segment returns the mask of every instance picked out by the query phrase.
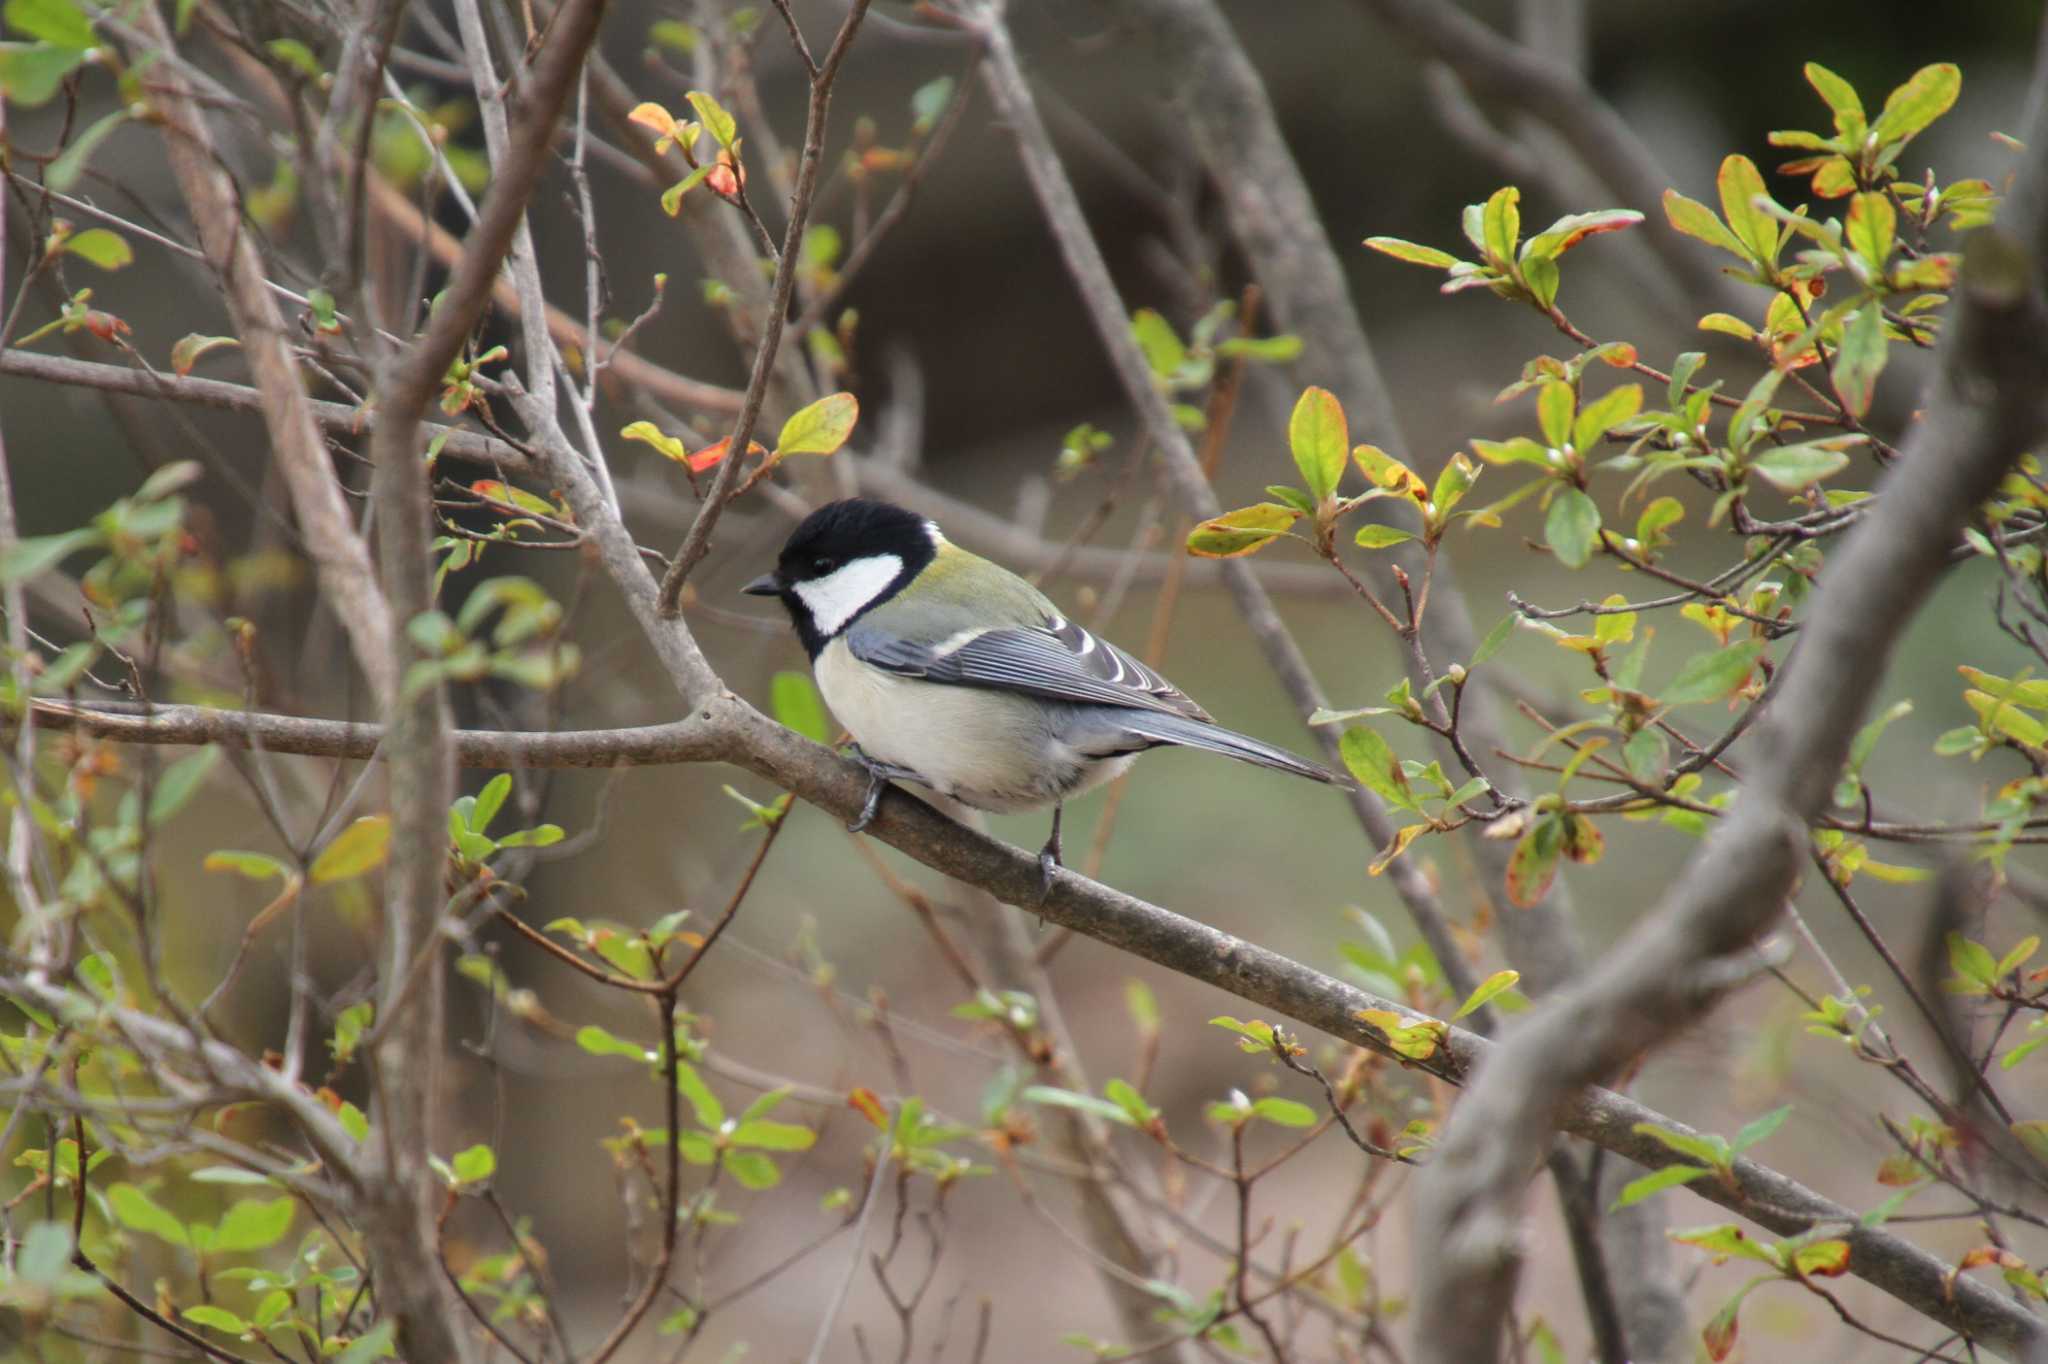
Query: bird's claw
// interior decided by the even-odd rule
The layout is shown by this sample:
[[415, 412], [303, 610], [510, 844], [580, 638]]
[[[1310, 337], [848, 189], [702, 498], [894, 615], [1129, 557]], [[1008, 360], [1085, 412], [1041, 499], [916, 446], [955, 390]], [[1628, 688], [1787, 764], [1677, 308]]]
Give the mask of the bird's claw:
[[873, 759], [856, 744], [851, 747], [850, 755], [868, 773], [870, 781], [860, 812], [854, 820], [846, 826], [849, 833], [863, 832], [876, 816], [883, 793], [892, 780], [922, 781], [918, 774], [911, 769]]

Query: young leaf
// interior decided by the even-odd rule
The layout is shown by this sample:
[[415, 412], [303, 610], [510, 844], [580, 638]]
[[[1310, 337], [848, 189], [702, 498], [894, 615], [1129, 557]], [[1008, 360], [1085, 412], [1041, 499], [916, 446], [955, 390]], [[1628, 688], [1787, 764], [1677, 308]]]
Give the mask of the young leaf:
[[775, 673], [771, 685], [771, 709], [777, 721], [817, 743], [828, 743], [831, 731], [821, 699], [811, 676], [805, 672], [786, 670]]
[[1482, 1007], [1502, 993], [1514, 987], [1519, 982], [1519, 973], [1511, 968], [1496, 972], [1480, 983], [1452, 1017], [1452, 1021], [1464, 1017]]
[[1668, 188], [1662, 196], [1668, 222], [1676, 230], [1743, 259], [1748, 254], [1742, 243], [1714, 214], [1709, 207]]
[[1696, 655], [1686, 662], [1672, 682], [1659, 693], [1658, 699], [1667, 705], [1717, 701], [1732, 693], [1746, 681], [1765, 648], [1765, 640], [1750, 639], [1736, 642], [1721, 649]]
[[282, 1240], [292, 1225], [297, 1199], [287, 1194], [272, 1200], [243, 1200], [231, 1206], [221, 1220], [216, 1231], [213, 1247], [216, 1252], [251, 1252], [267, 1249]]
[[851, 393], [837, 392], [811, 403], [790, 417], [779, 434], [775, 453], [780, 456], [799, 454], [830, 455], [841, 447], [849, 436], [858, 418], [858, 402]]
[[134, 251], [126, 240], [110, 230], [102, 228], [94, 228], [74, 234], [64, 239], [61, 249], [68, 254], [74, 255], [104, 271], [116, 271], [134, 262]]
[[1139, 310], [1132, 316], [1131, 331], [1155, 377], [1163, 383], [1173, 378], [1187, 360], [1186, 348], [1170, 323], [1158, 312], [1149, 308]]
[[1204, 521], [1188, 535], [1187, 550], [1198, 557], [1215, 558], [1237, 557], [1255, 552], [1289, 530], [1300, 515], [1292, 508], [1273, 503], [1260, 503]]
[[1383, 737], [1369, 727], [1358, 726], [1344, 731], [1340, 741], [1340, 752], [1347, 768], [1367, 789], [1397, 808], [1414, 810], [1419, 808], [1402, 766]]
[[1704, 1166], [1676, 1163], [1635, 1179], [1626, 1185], [1609, 1208], [1610, 1212], [1634, 1205], [1668, 1188], [1679, 1186], [1713, 1173]]
[[1878, 143], [1905, 141], [1924, 129], [1952, 107], [1959, 93], [1961, 81], [1960, 68], [1948, 62], [1925, 66], [1889, 94], [1883, 109], [1870, 128], [1869, 136]]
[[1546, 519], [1545, 540], [1562, 564], [1575, 569], [1583, 566], [1589, 559], [1598, 540], [1601, 524], [1601, 514], [1598, 506], [1590, 496], [1576, 488], [1567, 488], [1552, 503]]
[[251, 879], [261, 880], [290, 875], [290, 868], [279, 859], [259, 853], [224, 850], [218, 850], [207, 855], [202, 864], [205, 871], [231, 871]]
[[1379, 523], [1368, 523], [1360, 528], [1355, 537], [1356, 545], [1369, 550], [1384, 549], [1412, 541], [1416, 538], [1412, 533]]
[[1755, 205], [1755, 199], [1770, 199], [1760, 171], [1749, 158], [1734, 153], [1724, 159], [1716, 178], [1724, 217], [1751, 257], [1760, 265], [1769, 266], [1776, 262], [1780, 231], [1777, 220]]
[[1880, 308], [1874, 302], [1857, 311], [1845, 327], [1830, 376], [1836, 392], [1854, 415], [1860, 418], [1867, 414], [1874, 396], [1875, 384], [1886, 362], [1888, 352]]
[[382, 865], [388, 855], [391, 827], [390, 815], [380, 814], [357, 818], [323, 849], [309, 868], [309, 878], [315, 884], [326, 884], [359, 876]]
[[722, 149], [731, 150], [736, 138], [736, 123], [731, 114], [710, 94], [700, 91], [690, 91], [685, 96], [705, 128]]
[[1804, 75], [1833, 113], [1835, 131], [1843, 137], [1859, 137], [1864, 129], [1866, 116], [1859, 96], [1850, 83], [1818, 63], [1809, 61], [1804, 65]]
[[1458, 263], [1458, 258], [1438, 249], [1387, 236], [1376, 236], [1365, 239], [1364, 245], [1398, 260], [1431, 268], [1446, 269]]
[[1837, 473], [1848, 464], [1849, 456], [1839, 448], [1839, 438], [1767, 449], [1751, 461], [1750, 468], [1780, 490], [1787, 492], [1798, 492]]
[[1342, 407], [1335, 395], [1323, 388], [1309, 387], [1302, 394], [1290, 417], [1288, 435], [1292, 455], [1310, 493], [1320, 501], [1332, 496], [1343, 474], [1349, 448], [1348, 427]]

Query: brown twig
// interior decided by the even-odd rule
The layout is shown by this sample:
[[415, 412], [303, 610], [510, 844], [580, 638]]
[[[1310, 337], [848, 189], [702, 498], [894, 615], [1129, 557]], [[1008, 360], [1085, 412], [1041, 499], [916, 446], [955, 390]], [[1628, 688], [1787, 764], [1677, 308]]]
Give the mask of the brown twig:
[[709, 550], [712, 533], [735, 492], [766, 393], [794, 287], [797, 259], [821, 165], [831, 93], [842, 64], [871, 0], [853, 0], [831, 48], [811, 80], [804, 141], [782, 249], [770, 293], [769, 307], [741, 407], [726, 445], [730, 455], [721, 464], [697, 516], [662, 579], [656, 603], [659, 614], [672, 618], [680, 613], [680, 594], [690, 572]]

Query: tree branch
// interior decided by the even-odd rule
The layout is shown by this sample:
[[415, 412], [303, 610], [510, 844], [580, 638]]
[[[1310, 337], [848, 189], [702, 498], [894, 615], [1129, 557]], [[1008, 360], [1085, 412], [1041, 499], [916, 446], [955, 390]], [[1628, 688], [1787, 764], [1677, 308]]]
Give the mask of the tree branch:
[[658, 613], [669, 618], [679, 614], [681, 592], [689, 574], [708, 552], [712, 535], [737, 486], [774, 367], [793, 291], [803, 234], [819, 175], [831, 93], [849, 47], [866, 13], [870, 0], [852, 0], [830, 51], [811, 79], [805, 132], [795, 189], [760, 342], [757, 346], [743, 403], [729, 438], [727, 458], [720, 465], [703, 504], [662, 579], [657, 599]]
[[[1264, 948], [1070, 872], [1060, 875], [1043, 902], [1037, 856], [961, 826], [898, 788], [887, 792], [869, 832], [922, 864], [1067, 928], [1382, 1055], [1390, 1054], [1384, 1037], [1359, 1017], [1363, 1010], [1386, 1010], [1412, 1023], [1428, 1020], [1400, 1002], [1382, 999]], [[606, 743], [619, 742], [623, 762], [729, 762], [774, 783], [839, 819], [850, 819], [861, 807], [868, 783], [865, 770], [771, 721], [730, 692], [713, 691], [685, 722], [636, 730], [517, 734], [462, 733], [455, 736], [459, 758], [489, 766], [595, 766]], [[1689, 1190], [1781, 1235], [1838, 1226], [1854, 1247], [1849, 1270], [1930, 1318], [2017, 1358], [2021, 1344], [2044, 1338], [2042, 1324], [2020, 1307], [1966, 1276], [1951, 1284], [1947, 1263], [1883, 1228], [1860, 1227], [1855, 1212], [1758, 1163], [1737, 1160], [1734, 1185], [1698, 1180]], [[67, 718], [122, 740], [248, 744], [253, 734], [274, 751], [367, 756], [377, 748], [375, 727], [170, 707], [146, 717], [72, 711]], [[1548, 1114], [1556, 1127], [1653, 1170], [1679, 1159], [1669, 1147], [1635, 1130], [1640, 1123], [1690, 1133], [1683, 1123], [1605, 1088], [1587, 1088], [1567, 1095]], [[1460, 1085], [1498, 1049], [1475, 1033], [1448, 1025], [1438, 1054], [1406, 1066]], [[652, 615], [653, 579], [643, 570], [635, 613], [647, 627], [681, 629]], [[38, 723], [62, 709], [52, 702], [37, 707]]]
[[[165, 61], [150, 76], [171, 166], [188, 204], [208, 260], [217, 273], [262, 402], [262, 413], [325, 599], [339, 616], [356, 658], [377, 697], [388, 703], [397, 688], [397, 663], [389, 645], [390, 615], [375, 583], [367, 549], [354, 530], [289, 345], [284, 320], [268, 288], [264, 267], [253, 238], [243, 230], [237, 188], [222, 166], [190, 84], [175, 63]], [[164, 54], [174, 53], [174, 41], [160, 12], [145, 6], [136, 22]]]
[[[117, 394], [167, 400], [228, 411], [262, 413], [267, 398], [257, 389], [225, 381], [163, 374], [159, 372], [16, 349], [0, 350], [0, 376], [15, 376], [35, 381], [84, 387]], [[429, 441], [442, 440], [441, 454], [487, 464], [520, 467], [530, 463], [525, 453], [501, 440], [463, 428], [423, 422], [418, 432]], [[335, 402], [312, 400], [307, 403], [313, 419], [321, 429], [341, 436], [355, 436], [374, 431], [381, 417], [374, 406], [357, 407]]]
[[[1758, 724], [1755, 766], [1734, 809], [1677, 877], [1677, 889], [1581, 982], [1547, 1002], [1486, 1065], [1453, 1115], [1436, 1160], [1417, 1187], [1416, 1257], [1436, 1269], [1419, 1282], [1417, 1331], [1421, 1359], [1464, 1363], [1497, 1358], [1518, 1271], [1515, 1233], [1523, 1184], [1541, 1159], [1558, 1105], [1698, 1018], [1726, 989], [1713, 970], [1774, 924], [1804, 862], [1807, 824], [1825, 810], [1834, 779], [1898, 639], [1940, 573], [1954, 538], [2011, 464], [2048, 430], [2048, 307], [2041, 294], [2040, 267], [2048, 258], [2042, 179], [2048, 172], [2048, 121], [2037, 106], [2026, 133], [2029, 155], [2000, 224], [1972, 237], [1963, 263], [1958, 314], [1949, 326], [1932, 401], [1872, 511], [1831, 558], [1777, 697]], [[2048, 1357], [2048, 1327], [2030, 1317], [2025, 1332], [1999, 1337], [1967, 1332], [1991, 1348], [2030, 1359]], [[2036, 64], [2036, 90], [2048, 89], [2048, 59]]]

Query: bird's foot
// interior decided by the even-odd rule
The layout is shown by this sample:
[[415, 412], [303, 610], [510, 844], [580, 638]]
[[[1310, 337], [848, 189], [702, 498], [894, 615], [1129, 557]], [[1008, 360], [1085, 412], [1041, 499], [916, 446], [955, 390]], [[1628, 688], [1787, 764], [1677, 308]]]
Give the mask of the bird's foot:
[[856, 819], [847, 826], [849, 833], [859, 833], [868, 827], [876, 815], [883, 792], [892, 780], [922, 781], [921, 776], [911, 769], [873, 759], [856, 744], [851, 746], [850, 755], [868, 773], [870, 780], [862, 807]]
[[1049, 896], [1059, 869], [1063, 866], [1062, 855], [1061, 822], [1063, 807], [1056, 805], [1051, 834], [1041, 849], [1038, 858], [1041, 875], [1039, 903], [1043, 903]]

